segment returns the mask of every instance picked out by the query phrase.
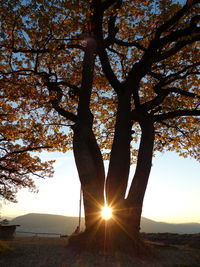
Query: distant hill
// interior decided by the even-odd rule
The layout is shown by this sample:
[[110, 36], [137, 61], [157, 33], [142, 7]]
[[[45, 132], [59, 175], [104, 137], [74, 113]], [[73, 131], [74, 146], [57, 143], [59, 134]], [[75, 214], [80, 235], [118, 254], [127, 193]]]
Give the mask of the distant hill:
[[[31, 213], [21, 216], [19, 216], [13, 219], [10, 223], [11, 224], [16, 224], [21, 226], [16, 229], [19, 231], [35, 232], [40, 233], [56, 233], [64, 235], [68, 235], [74, 232], [76, 228], [78, 225], [78, 217], [71, 217], [59, 215], [43, 214]], [[82, 218], [81, 227], [83, 230], [84, 226], [84, 218]]]
[[141, 232], [154, 233], [160, 233], [167, 232], [171, 233], [188, 234], [200, 233], [200, 224], [198, 223], [184, 223], [174, 224], [170, 223], [158, 222], [142, 217], [141, 224]]
[[[18, 224], [21, 226], [16, 230], [21, 231], [43, 233], [56, 233], [64, 235], [69, 235], [74, 232], [78, 224], [78, 217], [73, 217], [57, 215], [32, 213], [21, 216], [17, 217], [11, 221], [11, 224]], [[169, 223], [158, 222], [142, 217], [141, 224], [141, 232], [158, 233], [166, 232], [175, 233], [186, 233], [190, 234], [195, 233], [200, 233], [200, 224], [196, 223], [169, 224]], [[84, 218], [82, 218], [81, 228], [84, 229]]]

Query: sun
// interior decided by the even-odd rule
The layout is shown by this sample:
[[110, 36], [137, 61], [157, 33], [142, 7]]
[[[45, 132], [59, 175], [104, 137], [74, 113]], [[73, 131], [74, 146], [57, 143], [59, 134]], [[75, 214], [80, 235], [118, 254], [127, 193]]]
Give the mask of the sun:
[[112, 209], [110, 207], [106, 206], [104, 206], [101, 213], [101, 217], [105, 220], [107, 220], [111, 219], [112, 215]]

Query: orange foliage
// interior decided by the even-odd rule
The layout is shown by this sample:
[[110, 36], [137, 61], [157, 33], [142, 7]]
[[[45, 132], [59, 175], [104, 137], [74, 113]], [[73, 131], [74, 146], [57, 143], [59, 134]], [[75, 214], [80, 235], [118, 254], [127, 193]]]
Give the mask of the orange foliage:
[[[27, 176], [30, 171], [35, 173], [42, 172], [47, 169], [51, 175], [51, 167], [46, 163], [41, 163], [39, 158], [35, 158], [28, 152], [16, 153], [15, 151], [26, 150], [36, 147], [65, 151], [72, 148], [72, 132], [65, 127], [76, 124], [79, 99], [83, 74], [82, 62], [86, 47], [96, 40], [97, 46], [93, 85], [90, 100], [90, 108], [94, 116], [93, 129], [107, 160], [112, 144], [119, 92], [130, 91], [132, 112], [145, 112], [152, 116], [156, 131], [156, 135], [154, 151], [174, 150], [184, 157], [189, 155], [199, 159], [199, 138], [198, 129], [199, 121], [197, 117], [200, 113], [199, 108], [199, 48], [196, 42], [199, 40], [198, 11], [197, 1], [187, 1], [187, 5], [182, 5], [169, 0], [162, 1], [136, 0], [115, 1], [110, 0], [102, 1], [95, 0], [89, 1], [84, 0], [76, 1], [19, 1], [5, 1], [2, 5], [0, 43], [1, 52], [0, 56], [1, 62], [0, 68], [1, 88], [0, 102], [1, 106], [0, 120], [2, 158], [16, 163], [11, 167], [16, 173], [7, 175], [15, 175], [17, 180], [17, 173], [22, 172], [20, 180], [13, 181], [13, 185], [32, 187], [32, 180]], [[133, 156], [137, 155], [134, 146], [140, 136], [139, 115], [132, 120], [134, 133], [132, 137]], [[2, 180], [3, 188], [6, 183]], [[98, 16], [103, 18], [98, 20]]]

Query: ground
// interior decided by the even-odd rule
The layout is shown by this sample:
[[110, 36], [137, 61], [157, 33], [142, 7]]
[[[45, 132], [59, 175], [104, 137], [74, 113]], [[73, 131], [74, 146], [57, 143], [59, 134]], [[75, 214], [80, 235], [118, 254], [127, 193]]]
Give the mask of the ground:
[[151, 249], [153, 257], [146, 259], [140, 259], [135, 257], [131, 257], [124, 254], [116, 253], [109, 255], [104, 254], [103, 252], [99, 253], [89, 253], [87, 252], [79, 253], [70, 249], [67, 245], [68, 241], [67, 238], [55, 238], [33, 237], [18, 237], [11, 241], [8, 242], [13, 250], [7, 252], [0, 255], [0, 267], [65, 267], [67, 266], [72, 267], [122, 267], [159, 267], [163, 266], [182, 267], [200, 267], [200, 249], [191, 247], [186, 244], [179, 245], [169, 244], [169, 239], [167, 243], [163, 240], [153, 241], [146, 241]]

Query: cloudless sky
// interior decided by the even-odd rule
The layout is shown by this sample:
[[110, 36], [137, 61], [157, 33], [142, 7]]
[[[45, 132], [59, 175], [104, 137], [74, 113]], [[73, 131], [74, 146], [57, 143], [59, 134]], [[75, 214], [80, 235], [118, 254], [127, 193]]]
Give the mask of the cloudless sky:
[[[164, 154], [158, 153], [154, 159], [151, 173], [145, 197], [143, 211], [143, 216], [157, 221], [161, 221], [177, 223], [184, 222], [196, 222], [200, 223], [200, 164], [192, 159], [186, 159], [178, 157], [175, 153], [169, 152]], [[78, 216], [79, 208], [79, 202], [80, 186], [72, 151], [65, 154], [59, 153], [41, 153], [42, 159], [49, 159], [56, 158], [54, 178], [43, 180], [36, 180], [39, 189], [39, 193], [31, 193], [23, 189], [17, 194], [18, 204], [1, 203], [1, 216], [13, 217], [30, 213], [45, 213], [72, 216]], [[130, 177], [132, 177], [134, 172], [134, 165], [131, 169], [131, 173]]]

